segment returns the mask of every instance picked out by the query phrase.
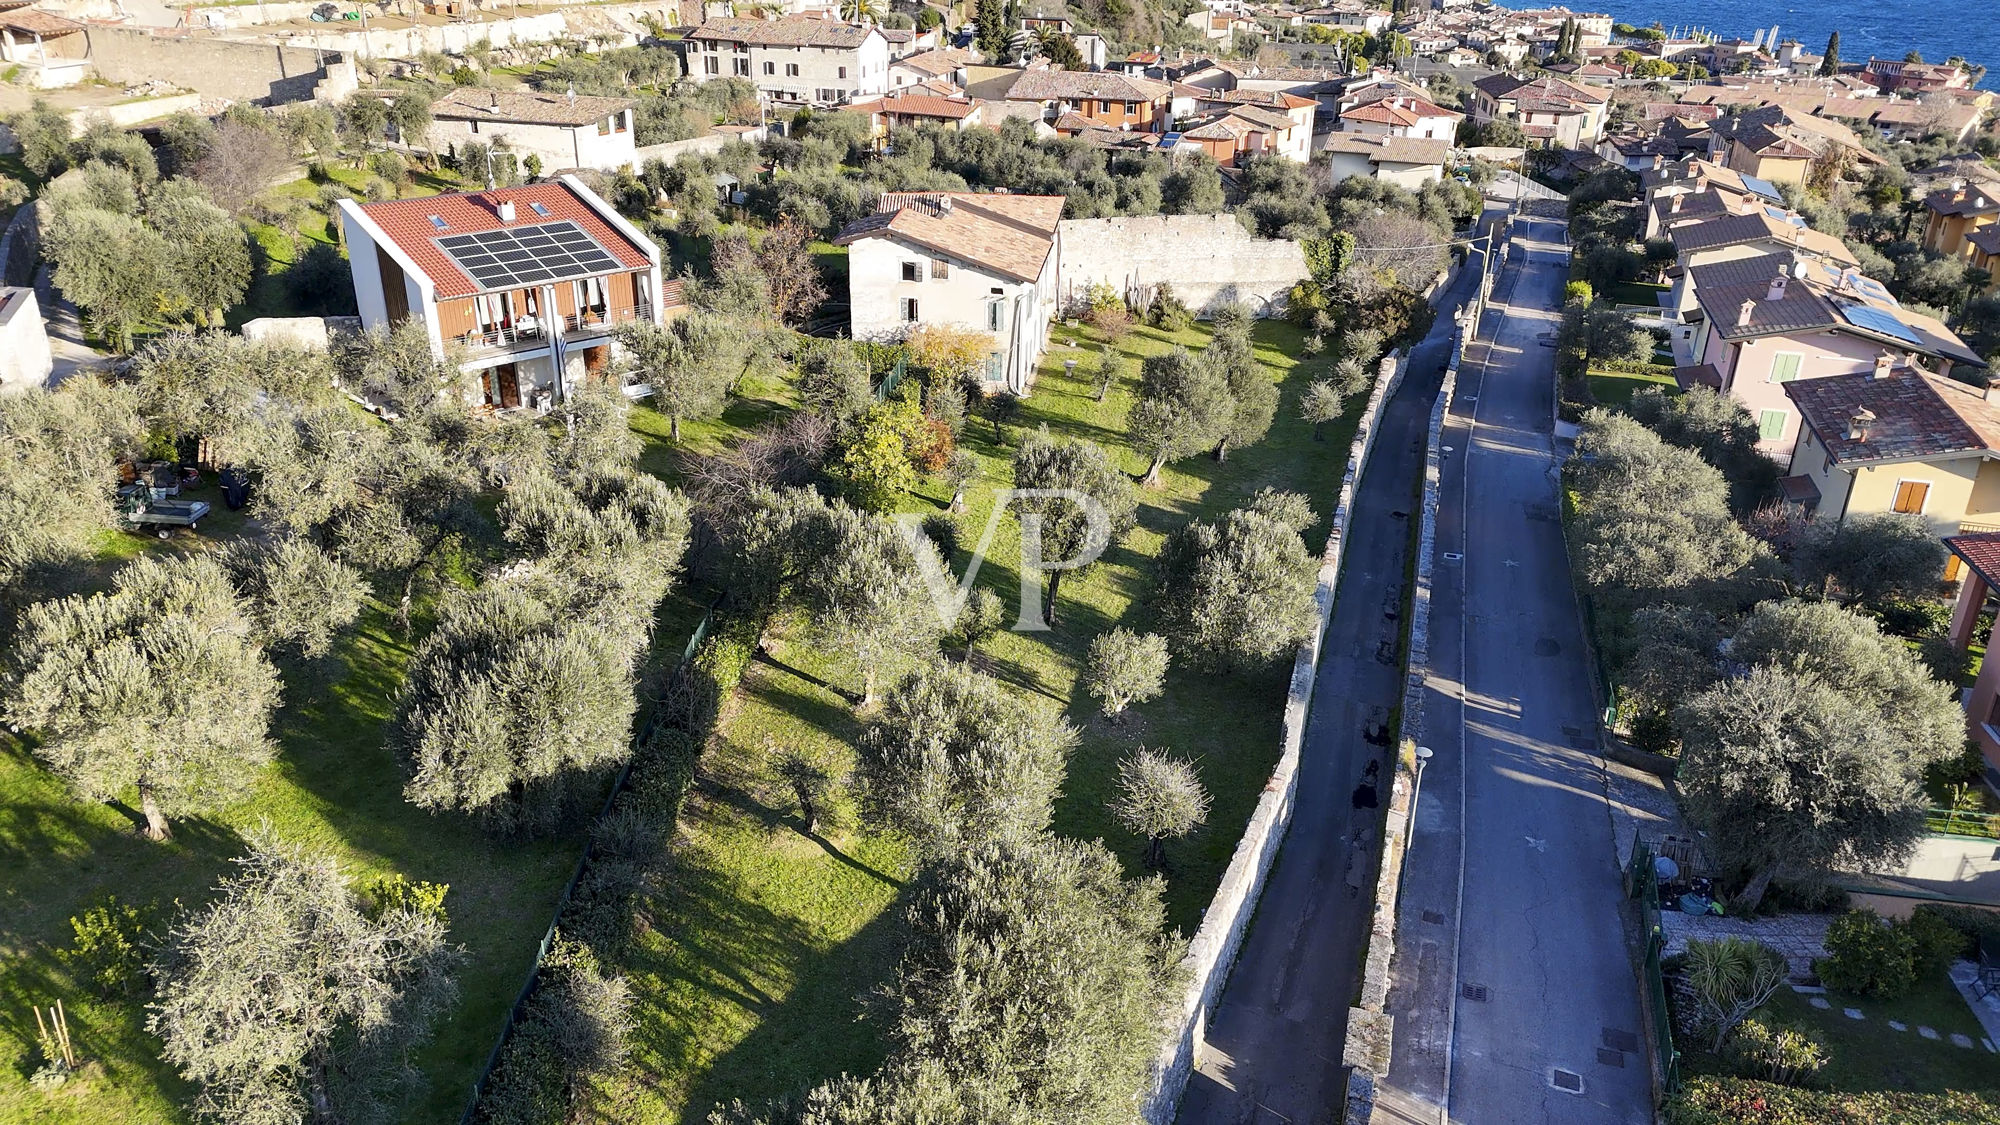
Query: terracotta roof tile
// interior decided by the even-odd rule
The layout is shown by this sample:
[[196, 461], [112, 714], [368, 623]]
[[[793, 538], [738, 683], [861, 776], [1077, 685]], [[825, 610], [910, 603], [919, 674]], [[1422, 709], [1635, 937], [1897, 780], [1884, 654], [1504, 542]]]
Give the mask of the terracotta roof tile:
[[930, 94], [899, 93], [882, 98], [841, 107], [844, 111], [878, 113], [896, 116], [920, 117], [947, 120], [960, 120], [974, 113], [978, 107], [972, 99], [947, 97]]
[[[486, 192], [453, 194], [362, 204], [359, 210], [423, 270], [441, 299], [472, 296], [482, 288], [454, 264], [437, 243], [438, 238], [506, 227], [527, 227], [560, 220], [573, 221], [629, 270], [649, 267], [648, 253], [615, 229], [569, 187], [560, 181]], [[501, 223], [493, 205], [502, 200], [512, 200], [516, 206], [515, 223]], [[532, 204], [541, 203], [550, 213], [545, 216], [534, 212]], [[442, 229], [432, 222], [432, 215], [445, 221]]]
[[85, 30], [83, 23], [47, 12], [30, 9], [21, 9], [0, 12], [0, 26], [20, 33], [53, 37]]
[[573, 99], [563, 94], [525, 90], [507, 91], [455, 88], [432, 104], [432, 115], [443, 120], [478, 120], [577, 127], [588, 125], [635, 106], [636, 99], [615, 97], [577, 96]]
[[1048, 101], [1062, 99], [1105, 99], [1151, 102], [1167, 97], [1172, 88], [1168, 83], [1111, 71], [1087, 72], [1060, 70], [1027, 70], [1008, 89], [1006, 99], [1017, 101]]
[[[1878, 377], [1873, 371], [1794, 380], [1782, 386], [1837, 464], [1846, 464], [1926, 458], [1992, 450], [2000, 430], [2000, 414], [1972, 387], [1907, 367], [1897, 367]], [[1870, 417], [1856, 428], [1853, 420], [1865, 411]]]
[[686, 39], [696, 41], [739, 42], [768, 46], [857, 48], [872, 34], [878, 34], [873, 27], [854, 25], [813, 18], [790, 17], [776, 20], [709, 19], [688, 33]]
[[1323, 135], [1317, 143], [1317, 151], [1365, 155], [1372, 161], [1412, 164], [1442, 164], [1449, 154], [1452, 142], [1442, 139], [1388, 136], [1345, 132], [1334, 132]]
[[961, 192], [939, 193], [885, 193], [878, 198], [878, 212], [846, 226], [835, 241], [846, 246], [862, 238], [892, 236], [1023, 282], [1036, 280], [1053, 249], [1056, 228], [1066, 202], [1065, 197]]
[[2000, 588], [2000, 532], [1977, 532], [1948, 537], [1943, 540], [1949, 550], [1968, 564], [1991, 586]]

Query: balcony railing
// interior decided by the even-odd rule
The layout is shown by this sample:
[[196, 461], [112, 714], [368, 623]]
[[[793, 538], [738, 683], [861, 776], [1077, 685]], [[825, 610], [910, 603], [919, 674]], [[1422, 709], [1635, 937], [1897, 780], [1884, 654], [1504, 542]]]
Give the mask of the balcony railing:
[[[547, 327], [536, 317], [521, 317], [510, 324], [472, 332], [456, 337], [456, 343], [470, 352], [488, 352], [546, 345], [548, 337]], [[602, 334], [621, 324], [652, 319], [651, 306], [585, 310], [562, 317], [562, 330], [565, 337]]]

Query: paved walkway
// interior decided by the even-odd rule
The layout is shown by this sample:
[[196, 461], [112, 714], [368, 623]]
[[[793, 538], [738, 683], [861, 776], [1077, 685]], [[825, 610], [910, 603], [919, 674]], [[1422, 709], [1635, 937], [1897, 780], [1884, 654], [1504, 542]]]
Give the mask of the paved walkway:
[[1325, 638], [1301, 755], [1294, 818], [1221, 999], [1210, 1017], [1178, 1115], [1184, 1125], [1333, 1122], [1344, 1095], [1343, 1043], [1370, 917], [1371, 873], [1379, 847], [1380, 793], [1356, 814], [1369, 762], [1381, 764], [1389, 752], [1383, 732], [1402, 691], [1403, 675], [1395, 663], [1411, 529], [1430, 413], [1449, 354], [1453, 318], [1480, 274], [1477, 254], [1439, 301], [1437, 327], [1413, 352], [1403, 381], [1387, 407], [1357, 493], [1337, 599]]
[[1834, 915], [1824, 914], [1793, 914], [1761, 917], [1690, 915], [1671, 909], [1662, 909], [1663, 955], [1669, 956], [1684, 952], [1690, 940], [1715, 940], [1726, 937], [1739, 937], [1758, 941], [1783, 955], [1792, 974], [1796, 976], [1812, 976], [1812, 962], [1826, 955], [1824, 937]]

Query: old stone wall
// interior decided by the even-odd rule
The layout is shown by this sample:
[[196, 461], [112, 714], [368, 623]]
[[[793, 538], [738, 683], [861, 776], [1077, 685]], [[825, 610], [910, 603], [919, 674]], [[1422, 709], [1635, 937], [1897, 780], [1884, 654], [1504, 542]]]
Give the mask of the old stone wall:
[[307, 100], [327, 74], [327, 68], [344, 60], [334, 52], [240, 41], [184, 33], [155, 35], [144, 29], [91, 25], [86, 29], [93, 65], [100, 76], [112, 82], [135, 84], [159, 79], [208, 97], [258, 101], [272, 104]]
[[1061, 252], [1057, 290], [1065, 308], [1093, 284], [1109, 284], [1137, 308], [1149, 304], [1156, 285], [1169, 281], [1176, 296], [1197, 313], [1234, 300], [1250, 304], [1261, 317], [1282, 311], [1289, 288], [1309, 274], [1300, 245], [1292, 241], [1255, 238], [1230, 214], [1211, 215], [1145, 216], [1066, 220], [1060, 224]]

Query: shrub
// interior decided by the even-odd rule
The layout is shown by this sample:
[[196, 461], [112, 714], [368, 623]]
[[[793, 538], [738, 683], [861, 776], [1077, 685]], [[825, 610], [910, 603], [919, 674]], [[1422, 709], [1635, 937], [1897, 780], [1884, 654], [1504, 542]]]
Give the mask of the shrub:
[[2000, 912], [1971, 907], [1936, 903], [1923, 903], [1914, 908], [1913, 919], [1920, 916], [1946, 924], [1959, 933], [1965, 943], [1962, 948], [1969, 952], [1982, 940], [1989, 949], [2000, 951]]
[[1804, 1033], [1790, 1028], [1773, 1029], [1754, 1018], [1743, 1023], [1728, 1046], [1728, 1057], [1743, 1077], [1763, 1079], [1789, 1086], [1811, 1085], [1828, 1061], [1824, 1043]]
[[158, 910], [152, 906], [141, 908], [119, 902], [113, 895], [100, 904], [69, 920], [76, 939], [68, 948], [58, 951], [58, 957], [80, 981], [90, 984], [102, 996], [132, 996], [144, 991], [148, 982], [148, 966], [155, 940], [152, 931]]
[[950, 515], [934, 513], [924, 517], [921, 524], [921, 532], [936, 546], [941, 557], [948, 564], [956, 555], [959, 545], [959, 525]]
[[1002, 599], [992, 590], [980, 587], [972, 593], [953, 626], [952, 636], [969, 656], [979, 643], [999, 630], [1004, 618], [1006, 607]]
[[1782, 957], [1763, 944], [1743, 938], [1727, 937], [1715, 941], [1693, 940], [1687, 944], [1684, 975], [1696, 1001], [1700, 1029], [1712, 1036], [1710, 1050], [1719, 1052], [1726, 1039], [1748, 1015], [1763, 1005], [1784, 981], [1787, 967]]
[[1894, 925], [1909, 939], [1917, 972], [1922, 977], [1947, 971], [1955, 961], [1974, 952], [1974, 941], [1949, 921], [1935, 913], [1920, 910]]
[[1163, 282], [1157, 287], [1146, 316], [1148, 324], [1163, 331], [1178, 332], [1187, 328], [1193, 321], [1193, 313], [1177, 297], [1169, 284]]
[[1904, 994], [1916, 983], [1918, 968], [1915, 937], [1904, 928], [1887, 924], [1873, 911], [1858, 908], [1842, 915], [1830, 925], [1824, 942], [1829, 956], [1814, 961], [1814, 970], [1828, 987], [1851, 994], [1891, 1000]]
[[1665, 1107], [1666, 1125], [1884, 1125], [2000, 1125], [2000, 1109], [1977, 1093], [1957, 1091], [1943, 1094], [1926, 1094], [1897, 1091], [1839, 1092], [1809, 1091], [1766, 1082], [1698, 1075], [1687, 1078], [1679, 1092]]

